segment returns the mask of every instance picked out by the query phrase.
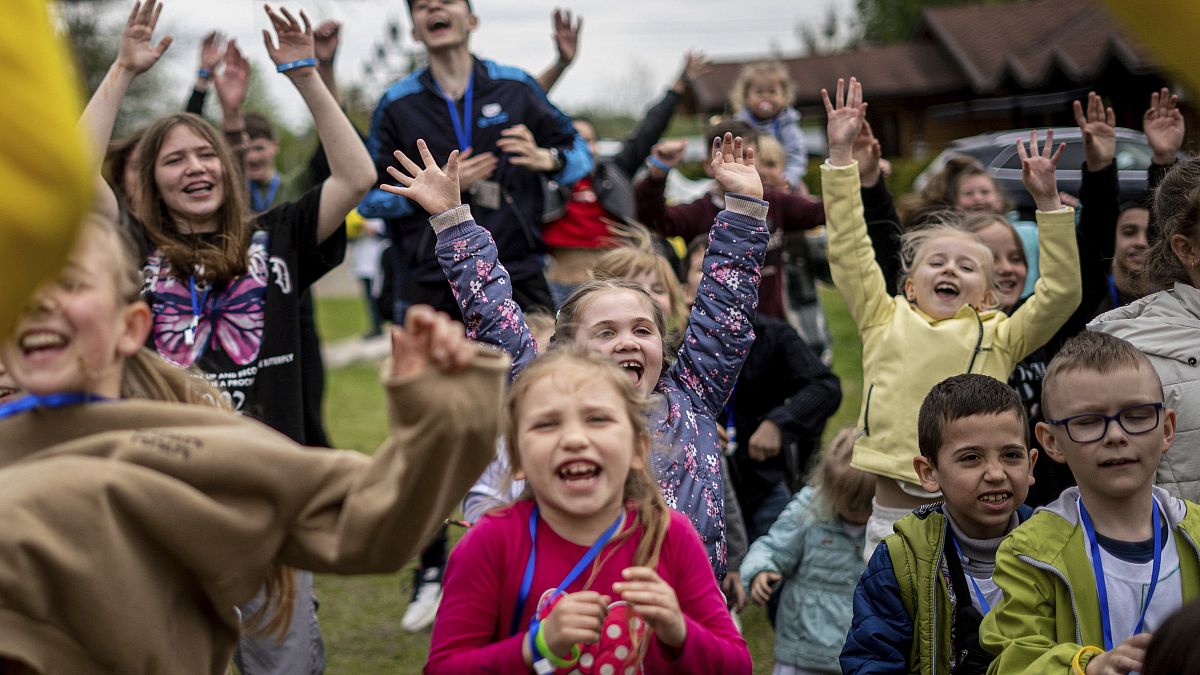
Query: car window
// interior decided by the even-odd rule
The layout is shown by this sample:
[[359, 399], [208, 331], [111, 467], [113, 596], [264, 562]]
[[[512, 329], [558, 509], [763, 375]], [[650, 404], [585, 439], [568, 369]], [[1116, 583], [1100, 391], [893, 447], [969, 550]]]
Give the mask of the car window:
[[[1078, 170], [1086, 158], [1082, 139], [1067, 140], [1063, 155], [1058, 162], [1059, 170]], [[1003, 164], [1002, 168], [1021, 170], [1020, 154], [1014, 152]], [[1118, 143], [1118, 155], [1120, 155], [1120, 143]], [[1039, 142], [1044, 142], [1044, 138], [1039, 137]]]
[[1148, 145], [1128, 140], [1118, 139], [1115, 159], [1117, 170], [1145, 170], [1149, 168], [1152, 158], [1152, 153]]

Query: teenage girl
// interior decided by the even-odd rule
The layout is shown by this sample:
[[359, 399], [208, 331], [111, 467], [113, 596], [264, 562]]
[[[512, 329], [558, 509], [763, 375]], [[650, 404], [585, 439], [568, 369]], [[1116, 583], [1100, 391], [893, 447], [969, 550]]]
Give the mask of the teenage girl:
[[452, 508], [493, 454], [506, 359], [481, 355], [450, 320], [421, 307], [411, 311], [406, 328], [393, 335], [393, 359], [385, 372], [393, 437], [371, 457], [352, 452], [305, 449], [260, 423], [212, 406], [119, 399], [131, 390], [160, 399], [187, 400], [191, 375], [142, 350], [153, 317], [139, 297], [139, 270], [133, 246], [123, 246], [114, 224], [88, 224], [65, 271], [31, 300], [12, 337], [0, 345], [0, 358], [25, 396], [0, 406], [0, 518], [0, 670], [26, 668], [38, 673], [226, 672], [243, 623], [235, 607], [251, 598], [278, 565], [325, 572], [372, 573], [399, 570]]
[[[661, 307], [642, 286], [623, 279], [587, 282], [576, 289], [559, 309], [553, 342], [574, 342], [600, 352], [622, 367], [641, 395], [652, 398], [651, 425], [657, 440], [650, 460], [668, 506], [687, 514], [703, 540], [716, 576], [724, 577], [726, 564], [723, 490], [716, 422], [754, 338], [750, 323], [756, 304], [760, 269], [767, 245], [766, 203], [761, 200], [762, 188], [753, 164], [753, 151], [744, 150], [741, 140], [728, 135], [714, 141], [712, 159], [715, 178], [730, 195], [726, 207], [714, 221], [701, 285], [677, 358], [664, 348], [666, 323]], [[471, 219], [469, 207], [460, 203], [457, 179], [457, 155], [450, 156], [445, 173], [421, 143], [423, 168], [399, 152], [395, 154], [406, 172], [391, 167], [388, 172], [402, 184], [383, 189], [417, 200], [433, 216], [430, 221], [439, 238], [436, 249], [472, 337], [501, 347], [514, 357], [513, 374], [520, 372], [536, 355], [537, 349], [519, 307], [513, 302], [508, 274], [499, 263], [491, 235]]]
[[866, 559], [894, 522], [920, 504], [932, 502], [939, 496], [921, 491], [911, 463], [917, 448], [915, 420], [923, 395], [942, 378], [961, 372], [982, 373], [1005, 381], [1015, 364], [1051, 337], [1079, 304], [1080, 292], [1073, 212], [1059, 202], [1054, 172], [1063, 147], [1052, 153], [1052, 138], [1039, 153], [1036, 131], [1031, 133], [1029, 151], [1019, 141], [1024, 183], [1038, 205], [1039, 240], [1044, 270], [1033, 295], [1010, 317], [998, 310], [993, 255], [980, 239], [953, 223], [931, 226], [906, 233], [902, 247], [903, 295], [889, 297], [863, 219], [857, 168], [852, 158], [852, 144], [861, 131], [866, 108], [860, 84], [852, 77], [848, 85], [839, 79], [834, 102], [822, 91], [829, 119], [830, 158], [822, 168], [822, 186], [829, 230], [829, 252], [832, 276], [855, 321], [863, 344], [864, 393], [852, 466], [877, 476], [874, 508], [867, 532]]
[[745, 642], [734, 627], [700, 541], [686, 516], [669, 510], [648, 471], [651, 436], [644, 399], [628, 376], [603, 355], [576, 345], [564, 345], [533, 362], [517, 378], [507, 400], [505, 439], [515, 476], [528, 481], [525, 498], [480, 520], [452, 552], [445, 577], [445, 592], [434, 627], [426, 673], [490, 672], [495, 673], [624, 673], [750, 673], [751, 663]]

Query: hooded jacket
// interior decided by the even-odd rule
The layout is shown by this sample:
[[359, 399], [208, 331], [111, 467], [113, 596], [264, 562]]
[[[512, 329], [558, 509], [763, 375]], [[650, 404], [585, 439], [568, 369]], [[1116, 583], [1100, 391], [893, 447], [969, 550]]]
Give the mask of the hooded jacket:
[[916, 424], [920, 405], [932, 386], [954, 373], [981, 373], [1005, 382], [1016, 364], [1051, 337], [1079, 304], [1081, 292], [1073, 213], [1068, 207], [1052, 212], [1037, 212], [1043, 272], [1035, 293], [1010, 317], [998, 310], [977, 310], [964, 304], [953, 317], [936, 321], [901, 295], [890, 297], [868, 236], [859, 187], [857, 163], [837, 168], [826, 163], [821, 169], [831, 271], [834, 282], [853, 317], [863, 344], [864, 393], [852, 463], [856, 469], [918, 484], [912, 461], [917, 452]]
[[1176, 435], [1171, 450], [1164, 455], [1158, 469], [1156, 483], [1178, 497], [1192, 501], [1200, 501], [1200, 290], [1184, 283], [1176, 283], [1173, 288], [1159, 292], [1101, 315], [1088, 325], [1089, 330], [1102, 332], [1127, 340], [1147, 356], [1162, 381], [1165, 406], [1175, 410], [1177, 415]]
[[16, 660], [43, 674], [226, 674], [241, 627], [235, 606], [252, 598], [275, 563], [323, 573], [380, 573], [398, 570], [418, 551], [492, 456], [508, 359], [490, 354], [478, 356], [473, 366], [453, 376], [430, 372], [387, 382], [391, 438], [371, 457], [355, 452], [306, 449], [258, 422], [208, 407], [145, 401], [117, 401], [29, 411], [0, 421], [0, 600], [0, 660]]
[[[1072, 659], [1083, 645], [1104, 645], [1099, 605], [1094, 574], [1087, 551], [1087, 539], [1078, 517], [1079, 488], [1067, 488], [1058, 500], [1038, 510], [1030, 520], [1013, 531], [998, 550], [994, 580], [1003, 590], [1003, 598], [984, 619], [980, 629], [980, 644], [995, 656], [988, 675], [1015, 673], [1071, 673]], [[1195, 504], [1172, 497], [1165, 489], [1154, 487], [1154, 496], [1164, 509], [1167, 525], [1174, 531], [1179, 560], [1184, 603], [1200, 593], [1200, 552], [1195, 535], [1200, 534], [1200, 515]]]

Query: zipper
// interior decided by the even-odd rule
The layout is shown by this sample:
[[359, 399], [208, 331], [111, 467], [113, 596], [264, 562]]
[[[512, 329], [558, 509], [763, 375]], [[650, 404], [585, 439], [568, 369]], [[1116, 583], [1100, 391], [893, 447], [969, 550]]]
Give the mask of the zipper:
[[[939, 653], [938, 638], [940, 630], [936, 623], [938, 584], [944, 557], [944, 526], [943, 531], [937, 542], [938, 554], [932, 567], [932, 577], [930, 605], [934, 612], [935, 621], [932, 633], [932, 654], [931, 675], [937, 675], [938, 671]], [[953, 622], [951, 618], [951, 631], [953, 631]]]
[[971, 373], [975, 362], [982, 349], [981, 348], [984, 335], [984, 326], [979, 311], [972, 308], [976, 316], [978, 327], [977, 341], [965, 373]]
[[1072, 611], [1075, 624], [1075, 644], [1082, 644], [1081, 632], [1079, 614], [1077, 607], [1076, 599], [1071, 585], [1065, 574], [1052, 565], [1037, 560], [1023, 554], [1018, 554], [1017, 558], [1037, 569], [1049, 572], [1058, 578], [1067, 587], [1071, 603]]
[[866, 398], [866, 402], [864, 412], [863, 435], [869, 437], [870, 435], [869, 415], [870, 411], [871, 398], [873, 393], [874, 384], [869, 385], [869, 386]]

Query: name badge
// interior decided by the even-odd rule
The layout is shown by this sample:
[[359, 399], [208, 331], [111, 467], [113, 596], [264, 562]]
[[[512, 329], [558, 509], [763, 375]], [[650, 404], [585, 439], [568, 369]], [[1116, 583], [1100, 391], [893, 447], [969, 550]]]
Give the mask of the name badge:
[[498, 182], [491, 180], [479, 180], [469, 189], [472, 196], [472, 201], [474, 205], [492, 210], [496, 210], [500, 208], [501, 198], [501, 189]]

